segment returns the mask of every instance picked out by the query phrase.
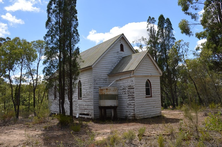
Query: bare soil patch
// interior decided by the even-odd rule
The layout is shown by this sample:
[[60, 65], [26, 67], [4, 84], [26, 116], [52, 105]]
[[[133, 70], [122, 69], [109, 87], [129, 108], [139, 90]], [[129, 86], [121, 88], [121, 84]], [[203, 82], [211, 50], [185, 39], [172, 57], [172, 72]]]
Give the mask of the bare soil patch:
[[[65, 128], [61, 128], [58, 124], [57, 119], [50, 117], [47, 122], [38, 124], [32, 124], [31, 119], [21, 119], [15, 123], [11, 122], [5, 125], [0, 124], [0, 146], [4, 147], [25, 146], [39, 146], [43, 147], [66, 146], [84, 146], [84, 142], [89, 141], [89, 137], [94, 134], [94, 141], [101, 140], [109, 136], [112, 131], [117, 131], [119, 135], [129, 130], [133, 130], [137, 135], [140, 128], [145, 127], [146, 129], [143, 141], [134, 140], [131, 144], [125, 144], [125, 146], [149, 146], [157, 145], [157, 136], [160, 134], [166, 135], [166, 136], [171, 134], [166, 130], [170, 127], [174, 128], [176, 131], [179, 126], [180, 121], [184, 119], [183, 112], [179, 110], [162, 110], [162, 116], [152, 118], [137, 120], [119, 120], [115, 121], [107, 120], [108, 121], [95, 120], [75, 119], [75, 122], [82, 122], [82, 129], [78, 132], [73, 132], [69, 127]], [[206, 117], [205, 112], [199, 112], [199, 125], [202, 125]], [[95, 146], [94, 142], [93, 144], [89, 143], [91, 146]]]

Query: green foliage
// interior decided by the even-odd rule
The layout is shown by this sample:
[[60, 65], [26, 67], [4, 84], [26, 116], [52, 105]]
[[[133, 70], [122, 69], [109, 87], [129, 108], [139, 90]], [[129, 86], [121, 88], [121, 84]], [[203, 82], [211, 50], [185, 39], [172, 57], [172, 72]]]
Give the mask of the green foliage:
[[[198, 113], [200, 109], [199, 105], [195, 104], [196, 103], [192, 103], [188, 106], [189, 105], [185, 105], [183, 109], [184, 111], [184, 116], [187, 120], [188, 122], [187, 126], [189, 127], [191, 132], [196, 134], [196, 136], [195, 137], [199, 139], [200, 135], [199, 137], [199, 128], [198, 121], [199, 123], [198, 118]], [[193, 114], [194, 112], [194, 116]]]
[[[43, 107], [45, 106], [41, 106], [41, 109], [38, 109], [37, 114], [38, 115], [34, 116], [33, 121], [34, 124], [37, 124], [46, 122], [49, 120], [47, 120], [50, 113], [49, 110], [48, 106]], [[43, 103], [42, 105], [44, 105]]]
[[0, 120], [4, 123], [8, 123], [14, 116], [15, 118], [15, 114], [14, 111], [10, 110], [10, 111], [5, 112], [7, 113], [3, 113], [1, 114], [0, 112]]
[[70, 104], [70, 116], [73, 116], [73, 105], [72, 98], [74, 91], [74, 87], [73, 86], [78, 77], [79, 73], [79, 49], [76, 44], [79, 42], [79, 34], [77, 29], [78, 25], [78, 22], [76, 6], [76, 0], [66, 0], [62, 1], [58, 0], [50, 0], [47, 6], [47, 19], [46, 24], [47, 32], [44, 37], [46, 44], [45, 54], [46, 58], [43, 63], [47, 66], [44, 69], [44, 74], [48, 77], [54, 76], [54, 78], [47, 78], [51, 82], [56, 79], [59, 86], [59, 96], [61, 104], [60, 103], [61, 109], [61, 113], [65, 116], [65, 109], [64, 105], [65, 101], [65, 94], [67, 93]]
[[162, 135], [159, 135], [158, 139], [158, 143], [159, 147], [164, 147], [164, 139]]
[[122, 139], [121, 138], [118, 134], [117, 131], [112, 132], [112, 135], [108, 136], [107, 140], [109, 141], [109, 145], [113, 146], [113, 147], [118, 145], [118, 144], [122, 143]]
[[58, 114], [56, 117], [58, 120], [60, 125], [63, 126], [69, 126], [67, 125], [72, 124], [72, 120], [70, 116], [67, 116], [62, 114]]
[[146, 128], [144, 127], [140, 128], [138, 131], [138, 135], [139, 141], [141, 141], [145, 132]]
[[213, 139], [211, 135], [209, 133], [206, 128], [203, 128], [199, 129], [200, 133], [201, 137], [200, 135], [200, 140], [203, 141], [209, 141]]
[[177, 137], [176, 140], [175, 145], [176, 147], [180, 147], [182, 144], [184, 137], [184, 136], [183, 132], [180, 132]]
[[123, 136], [123, 140], [124, 139], [131, 143], [136, 137], [136, 133], [135, 135], [134, 131], [130, 130], [128, 132], [124, 132], [122, 138]]
[[210, 103], [209, 108], [211, 109], [215, 109], [217, 107], [215, 103], [211, 102], [213, 103]]
[[113, 146], [111, 147], [120, 146], [124, 146], [124, 141], [123, 139], [125, 138], [122, 138], [119, 136], [117, 131], [111, 131], [110, 135], [106, 138], [102, 139], [104, 140], [97, 141], [94, 143], [98, 146], [109, 146], [107, 147]]
[[71, 124], [70, 129], [75, 132], [79, 132], [81, 129], [81, 124]]
[[[222, 3], [220, 0], [216, 0], [212, 1], [213, 0], [207, 0], [203, 3], [202, 1], [198, 0], [178, 0], [178, 5], [181, 6], [183, 12], [187, 15], [191, 17], [191, 19], [195, 20], [197, 23], [190, 23], [186, 20], [183, 19], [179, 24], [182, 33], [186, 33], [185, 34], [190, 36], [193, 32], [189, 29], [192, 28], [189, 26], [194, 25], [202, 25], [203, 29], [205, 29], [201, 32], [195, 34], [198, 39], [206, 39], [206, 43], [204, 44], [203, 48], [207, 48], [205, 49], [212, 51], [212, 55], [210, 60], [214, 65], [213, 69], [222, 71], [221, 63], [222, 57], [222, 49], [221, 51], [222, 43], [221, 45], [222, 39], [221, 37], [222, 33], [222, 28], [221, 30], [222, 24], [222, 12], [221, 7]], [[201, 22], [200, 24], [198, 19], [200, 15], [201, 17], [200, 23]], [[201, 15], [200, 13], [199, 15], [200, 10], [203, 10]]]
[[206, 129], [211, 130], [218, 131], [222, 131], [222, 120], [221, 113], [219, 112], [216, 114], [212, 114], [210, 113], [208, 117], [207, 117], [205, 121], [205, 125]]

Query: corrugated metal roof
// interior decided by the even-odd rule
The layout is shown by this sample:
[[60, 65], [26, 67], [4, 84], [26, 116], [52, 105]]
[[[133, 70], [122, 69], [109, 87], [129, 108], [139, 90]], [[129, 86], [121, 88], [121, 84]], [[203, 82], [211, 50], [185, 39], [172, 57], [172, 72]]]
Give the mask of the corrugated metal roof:
[[143, 52], [133, 54], [122, 58], [119, 63], [118, 63], [110, 73], [109, 75], [115, 74], [123, 72], [132, 71], [136, 69], [136, 68], [139, 64], [143, 58], [147, 53], [147, 51], [143, 51]]
[[80, 61], [80, 68], [83, 69], [81, 68], [86, 68], [92, 66], [106, 51], [114, 42], [120, 38], [123, 34], [121, 34], [117, 36], [106, 41], [91, 48], [81, 53], [80, 53], [82, 61], [81, 63]]

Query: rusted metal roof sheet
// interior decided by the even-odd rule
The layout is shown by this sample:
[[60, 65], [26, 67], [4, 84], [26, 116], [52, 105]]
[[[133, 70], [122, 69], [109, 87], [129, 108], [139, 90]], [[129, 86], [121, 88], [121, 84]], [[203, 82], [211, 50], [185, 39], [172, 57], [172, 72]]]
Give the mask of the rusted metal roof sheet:
[[132, 71], [136, 69], [136, 68], [139, 64], [143, 58], [147, 53], [147, 51], [143, 51], [143, 52], [133, 54], [122, 58], [120, 61], [114, 68], [110, 73], [109, 75], [111, 75], [123, 72]]
[[80, 67], [81, 69], [85, 68], [90, 67], [107, 51], [105, 50], [108, 50], [110, 46], [112, 46], [113, 43], [120, 38], [123, 34], [121, 34], [117, 36], [106, 41], [91, 48], [81, 53], [80, 52], [81, 58]]

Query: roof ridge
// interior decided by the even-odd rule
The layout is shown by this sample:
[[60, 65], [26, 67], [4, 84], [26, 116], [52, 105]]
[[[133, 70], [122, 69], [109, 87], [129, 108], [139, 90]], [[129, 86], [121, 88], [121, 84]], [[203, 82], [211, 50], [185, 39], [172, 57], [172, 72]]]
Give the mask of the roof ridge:
[[[90, 48], [89, 48], [82, 52], [80, 54], [86, 51], [98, 46], [111, 40], [117, 37], [117, 39], [115, 39], [116, 41], [121, 35], [125, 35], [123, 34], [124, 33], [120, 34], [109, 39], [104, 41], [105, 42], [102, 42]], [[119, 37], [118, 37], [118, 36], [119, 36]]]
[[81, 59], [82, 57], [83, 62], [80, 63], [80, 67], [83, 68], [91, 67], [94, 63], [96, 63], [101, 56], [115, 43], [118, 39], [124, 35], [125, 34], [120, 34], [99, 44], [84, 51], [80, 53]]

